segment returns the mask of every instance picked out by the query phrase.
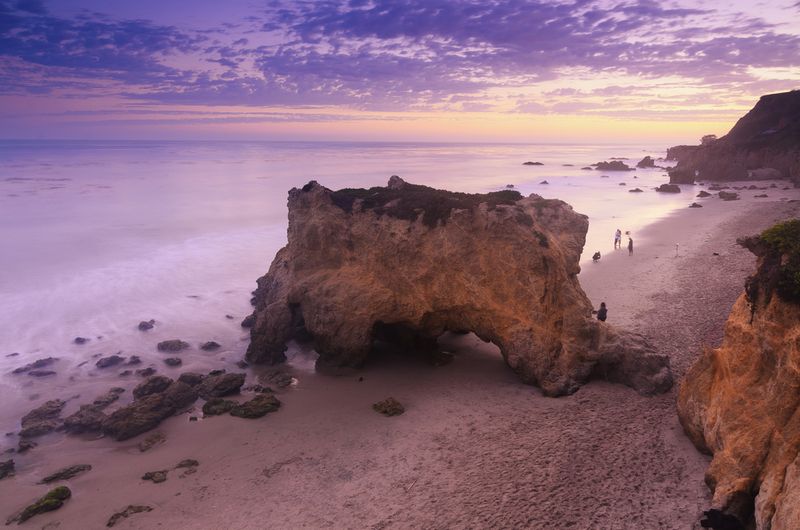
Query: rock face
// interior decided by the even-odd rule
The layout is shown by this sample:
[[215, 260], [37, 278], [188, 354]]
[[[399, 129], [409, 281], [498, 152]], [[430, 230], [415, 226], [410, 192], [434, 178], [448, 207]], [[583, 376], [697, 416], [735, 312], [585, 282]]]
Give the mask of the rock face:
[[748, 279], [745, 290], [734, 305], [726, 325], [723, 343], [718, 349], [705, 351], [688, 373], [679, 392], [678, 413], [686, 433], [700, 450], [713, 454], [713, 460], [706, 473], [706, 482], [714, 492], [712, 507], [739, 518], [742, 523], [750, 524], [753, 518], [758, 529], [785, 530], [800, 528], [800, 359], [800, 219], [770, 228], [760, 236], [739, 241], [759, 257], [758, 273]]
[[670, 174], [671, 182], [680, 183], [692, 182], [695, 177], [711, 180], [725, 181], [750, 179], [779, 178], [790, 179], [800, 186], [800, 91], [793, 91], [762, 96], [754, 108], [738, 121], [728, 134], [718, 140], [699, 146], [679, 146], [668, 149], [667, 158], [678, 160], [678, 165]]
[[642, 338], [591, 318], [592, 305], [578, 284], [579, 261], [588, 225], [587, 217], [574, 212], [566, 203], [508, 190], [482, 195], [454, 193], [407, 183], [393, 176], [387, 188], [331, 191], [314, 182], [289, 192], [288, 245], [278, 252], [267, 274], [258, 280], [253, 325], [247, 361], [274, 364], [284, 361], [287, 339], [311, 337], [319, 356], [317, 368], [358, 367], [366, 360], [375, 340], [399, 341], [416, 349], [435, 348], [436, 338], [447, 330], [470, 331], [498, 346], [507, 364], [526, 382], [539, 385], [546, 394], [555, 396], [572, 393], [595, 374], [630, 386], [645, 394], [668, 390], [672, 381], [668, 357], [655, 354]]
[[652, 158], [652, 157], [648, 155], [638, 162], [636, 166], [638, 168], [654, 168], [655, 166], [655, 162]]

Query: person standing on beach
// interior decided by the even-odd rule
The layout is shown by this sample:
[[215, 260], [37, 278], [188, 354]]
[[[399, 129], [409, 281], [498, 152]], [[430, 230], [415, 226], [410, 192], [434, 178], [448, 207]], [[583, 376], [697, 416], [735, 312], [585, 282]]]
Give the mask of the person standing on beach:
[[601, 302], [599, 310], [597, 312], [597, 318], [600, 322], [601, 321], [605, 322], [607, 317], [607, 308], [605, 302]]
[[614, 248], [615, 250], [619, 248], [621, 248], [621, 239], [622, 233], [620, 229], [618, 228], [615, 233], [614, 240]]
[[633, 241], [631, 237], [629, 235], [628, 239], [629, 239], [628, 243], [628, 247], [629, 255], [632, 255], [633, 253]]

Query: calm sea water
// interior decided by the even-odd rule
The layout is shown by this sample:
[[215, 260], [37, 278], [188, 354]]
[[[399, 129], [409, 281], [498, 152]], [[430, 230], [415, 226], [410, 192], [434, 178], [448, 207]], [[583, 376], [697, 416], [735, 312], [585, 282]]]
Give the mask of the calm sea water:
[[[207, 354], [195, 349], [184, 357], [184, 369], [205, 369], [241, 359], [248, 340], [238, 321], [250, 312], [249, 294], [286, 238], [286, 192], [313, 179], [332, 189], [384, 185], [394, 173], [413, 183], [466, 192], [488, 192], [513, 184], [519, 192], [564, 200], [591, 219], [584, 259], [595, 251], [611, 252], [614, 229], [636, 231], [686, 204], [686, 197], [653, 193], [653, 187], [668, 180], [663, 171], [655, 169], [626, 172], [584, 171], [583, 165], [622, 156], [632, 166], [645, 155], [662, 156], [662, 146], [303, 143], [0, 141], [0, 301], [0, 429], [14, 429], [19, 407], [28, 408], [71, 389], [101, 392], [84, 382], [95, 381], [105, 390], [122, 369], [100, 370], [94, 367], [94, 355], [121, 352], [139, 357], [167, 373], [155, 348], [156, 341], [180, 337], [195, 344], [212, 339], [224, 345], [219, 353]], [[9, 374], [10, 370], [39, 357], [58, 356], [57, 375], [42, 379]], [[144, 334], [136, 329], [139, 320], [156, 319], [157, 328]], [[81, 347], [71, 342], [76, 335], [92, 339]], [[528, 160], [543, 162], [543, 166], [522, 166]], [[627, 192], [638, 185], [645, 193]]]

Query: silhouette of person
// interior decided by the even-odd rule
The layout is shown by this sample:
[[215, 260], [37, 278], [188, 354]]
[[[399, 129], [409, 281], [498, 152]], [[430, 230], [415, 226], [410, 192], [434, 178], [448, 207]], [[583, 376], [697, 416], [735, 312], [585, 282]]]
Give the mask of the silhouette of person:
[[601, 255], [599, 251], [596, 251], [592, 257], [592, 258], [595, 263], [599, 261], [601, 259]]
[[621, 239], [622, 233], [620, 229], [618, 228], [615, 233], [614, 240], [614, 248], [615, 250], [619, 248], [621, 248]]
[[600, 322], [601, 321], [605, 322], [607, 317], [607, 308], [605, 302], [601, 302], [599, 310], [597, 312], [597, 318]]
[[629, 255], [632, 255], [633, 253], [633, 241], [631, 237], [629, 235], [628, 239], [629, 239], [628, 243], [628, 247]]

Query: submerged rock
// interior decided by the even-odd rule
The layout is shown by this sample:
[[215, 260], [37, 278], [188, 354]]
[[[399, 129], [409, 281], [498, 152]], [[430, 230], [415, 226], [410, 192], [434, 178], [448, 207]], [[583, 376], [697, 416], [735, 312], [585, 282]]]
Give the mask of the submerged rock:
[[531, 166], [540, 166], [544, 165], [543, 163], [534, 161], [527, 161], [522, 164], [522, 165]]
[[655, 167], [655, 163], [654, 159], [650, 156], [648, 155], [638, 162], [636, 166], [638, 168], [653, 168]]
[[609, 162], [605, 161], [599, 162], [595, 165], [595, 169], [599, 170], [610, 171], [634, 171], [635, 169], [630, 167], [622, 161], [617, 160], [613, 160]]
[[218, 349], [222, 346], [220, 344], [214, 341], [210, 341], [203, 343], [200, 347], [201, 350], [206, 351], [213, 351]]
[[656, 188], [656, 192], [676, 193], [680, 193], [682, 188], [676, 184], [671, 184], [665, 183]]
[[122, 519], [128, 518], [130, 516], [137, 513], [149, 512], [153, 510], [153, 508], [149, 506], [143, 505], [128, 505], [124, 510], [113, 514], [109, 519], [106, 525], [108, 527], [113, 527]]
[[61, 469], [43, 478], [38, 484], [46, 484], [57, 481], [67, 480], [80, 474], [91, 470], [93, 466], [86, 464], [80, 464], [76, 465], [70, 466]]
[[89, 338], [81, 337], [77, 337], [73, 339], [73, 343], [79, 345], [85, 344], [86, 343], [90, 340]]
[[387, 416], [395, 416], [403, 414], [405, 410], [404, 406], [394, 398], [390, 397], [386, 399], [373, 404], [372, 407], [375, 411]]
[[259, 394], [252, 399], [241, 404], [237, 405], [230, 410], [230, 415], [238, 417], [252, 419], [259, 418], [271, 412], [277, 411], [282, 403], [272, 394]]
[[45, 377], [49, 376], [56, 375], [56, 372], [52, 370], [30, 370], [28, 373], [29, 376], [34, 377]]
[[152, 319], [148, 321], [141, 321], [137, 326], [140, 331], [147, 331], [153, 328], [155, 324], [155, 321], [156, 320]]
[[694, 202], [690, 204], [689, 208], [702, 208], [703, 206], [695, 202]]
[[190, 344], [181, 340], [177, 339], [172, 339], [170, 340], [162, 341], [157, 344], [158, 351], [165, 352], [177, 352], [181, 351], [190, 347]]
[[699, 198], [704, 198], [709, 197], [713, 194], [711, 194], [704, 190], [701, 190], [697, 195], [696, 197]]
[[45, 495], [32, 504], [28, 506], [19, 513], [8, 519], [5, 523], [8, 525], [14, 522], [22, 523], [36, 515], [56, 510], [63, 506], [64, 502], [71, 497], [71, 490], [65, 486], [60, 486], [51, 490]]
[[19, 434], [21, 438], [31, 438], [43, 435], [53, 431], [60, 426], [62, 422], [60, 414], [66, 403], [63, 400], [55, 399], [46, 402], [40, 406], [26, 414], [21, 420], [22, 429]]
[[629, 193], [640, 193], [644, 191], [637, 187], [627, 191], [629, 191]]
[[149, 377], [156, 373], [156, 369], [152, 367], [146, 367], [148, 368], [140, 369], [136, 370], [135, 374], [141, 377]]
[[169, 357], [171, 358], [166, 358], [163, 360], [164, 364], [170, 367], [177, 367], [182, 365], [182, 359], [175, 357]]
[[59, 358], [51, 357], [40, 359], [21, 367], [17, 368], [12, 371], [13, 374], [20, 374], [43, 368], [50, 366], [59, 360]]
[[0, 479], [8, 477], [14, 476], [15, 472], [15, 463], [12, 458], [6, 461], [0, 462]]
[[698, 449], [714, 455], [706, 474], [706, 482], [713, 491], [712, 506], [723, 514], [735, 517], [744, 528], [787, 530], [800, 528], [800, 413], [800, 245], [800, 220], [795, 219], [775, 226], [760, 235], [738, 241], [758, 257], [757, 272], [746, 281], [744, 292], [734, 304], [725, 326], [724, 338], [719, 348], [705, 350], [688, 372], [679, 391], [677, 405], [679, 418], [686, 433]]
[[96, 362], [96, 367], [101, 368], [101, 369], [111, 367], [119, 364], [123, 362], [125, 358], [115, 354], [110, 356], [101, 358]]
[[468, 330], [498, 345], [507, 364], [526, 382], [539, 385], [548, 396], [570, 394], [595, 375], [629, 385], [644, 394], [665, 391], [672, 383], [668, 356], [656, 354], [643, 338], [591, 318], [592, 305], [578, 283], [579, 261], [589, 221], [562, 201], [544, 199], [534, 194], [526, 198], [511, 189], [482, 195], [455, 193], [409, 184], [394, 176], [385, 188], [331, 191], [314, 182], [289, 192], [288, 245], [278, 252], [267, 274], [259, 279], [247, 358], [250, 363], [275, 364], [285, 361], [286, 342], [294, 337], [313, 337], [320, 369], [358, 367], [365, 362], [375, 341], [387, 336], [409, 335], [428, 345], [448, 329]]
[[738, 194], [734, 192], [719, 191], [718, 194], [719, 198], [725, 201], [729, 201], [738, 200], [740, 198]]

